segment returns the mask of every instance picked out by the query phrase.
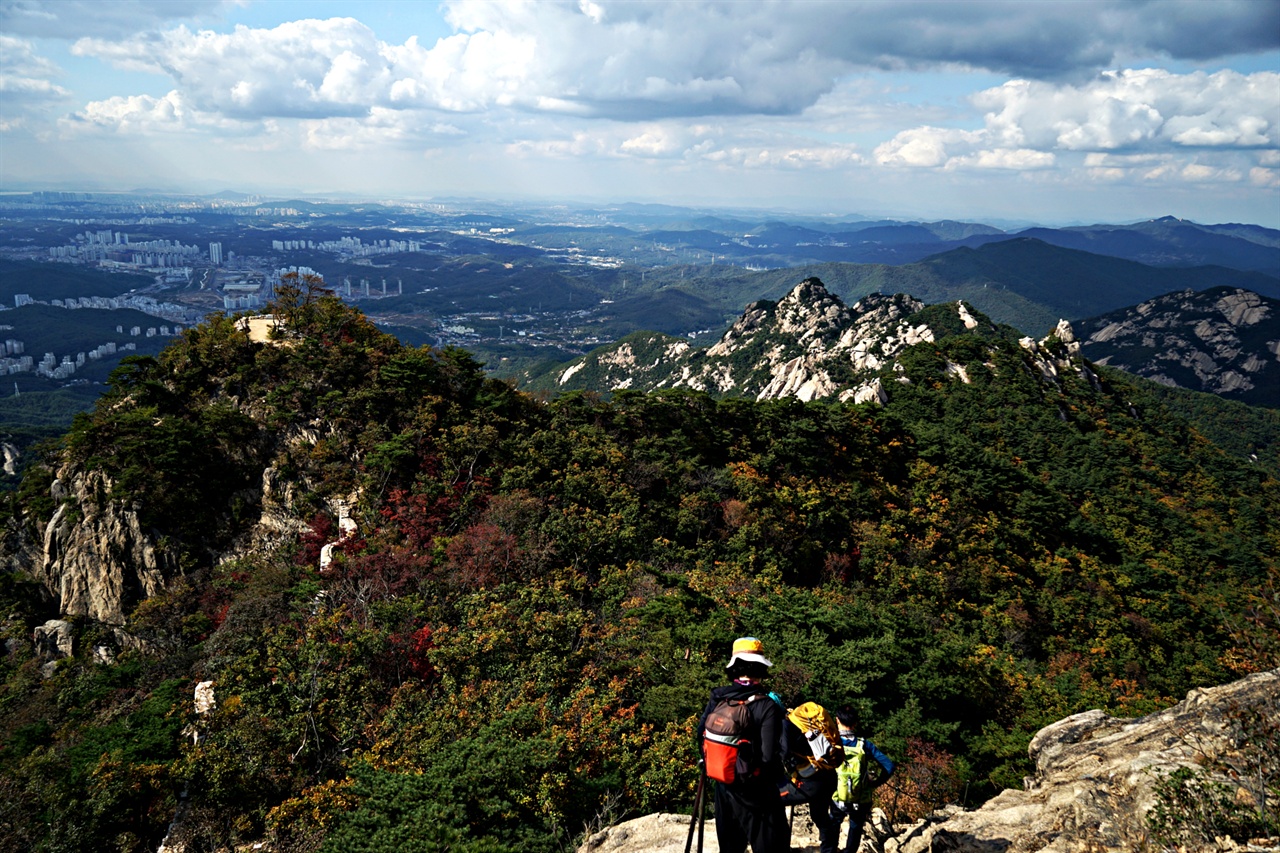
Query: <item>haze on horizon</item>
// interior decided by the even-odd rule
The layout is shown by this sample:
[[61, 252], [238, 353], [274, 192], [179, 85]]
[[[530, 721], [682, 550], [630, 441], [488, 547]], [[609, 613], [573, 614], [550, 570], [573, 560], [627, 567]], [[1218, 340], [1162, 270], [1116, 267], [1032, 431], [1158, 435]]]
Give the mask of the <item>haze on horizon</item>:
[[934, 219], [1115, 222], [1172, 215], [1207, 223], [1238, 221], [1280, 227], [1280, 3], [1267, 0], [1088, 0], [1035, 2], [902, 0], [854, 2], [620, 2], [616, 0], [450, 0], [436, 5], [346, 0], [114, 0], [0, 0], [0, 190], [124, 191], [143, 187], [178, 192], [342, 193], [416, 199], [469, 196], [774, 208]]

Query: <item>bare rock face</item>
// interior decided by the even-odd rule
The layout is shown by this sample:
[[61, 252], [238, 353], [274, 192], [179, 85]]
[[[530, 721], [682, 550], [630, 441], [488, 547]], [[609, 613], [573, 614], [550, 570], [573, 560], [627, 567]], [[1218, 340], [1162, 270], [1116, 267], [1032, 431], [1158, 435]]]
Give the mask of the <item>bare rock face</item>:
[[34, 629], [33, 636], [34, 651], [38, 659], [43, 661], [40, 669], [43, 676], [48, 679], [55, 673], [58, 660], [72, 657], [74, 653], [74, 630], [69, 621], [53, 619]]
[[62, 614], [86, 616], [108, 624], [121, 625], [132, 604], [159, 591], [177, 571], [176, 560], [156, 545], [141, 527], [136, 511], [115, 503], [97, 500], [110, 492], [110, 484], [101, 472], [64, 472], [67, 479], [55, 482], [55, 496], [65, 497], [45, 528], [40, 556], [32, 562], [32, 574], [59, 599]]
[[5, 442], [0, 445], [0, 453], [3, 457], [3, 469], [5, 474], [9, 476], [14, 476], [17, 472], [17, 464], [22, 454], [17, 447], [11, 443]]
[[73, 628], [70, 622], [55, 619], [48, 621], [34, 629], [33, 638], [36, 653], [38, 657], [50, 659], [60, 659], [70, 657], [74, 654]]
[[[65, 462], [49, 490], [57, 508], [41, 532], [14, 522], [0, 530], [0, 571], [19, 570], [38, 580], [62, 616], [84, 616], [119, 629], [136, 604], [163, 591], [181, 572], [177, 548], [165, 548], [163, 536], [144, 527], [134, 506], [110, 499], [113, 483], [101, 470], [83, 470]], [[315, 488], [305, 477], [285, 478], [271, 465], [262, 470], [260, 489], [250, 488], [242, 493], [246, 503], [261, 506], [260, 516], [209, 556], [214, 562], [235, 558], [306, 531], [309, 526], [297, 516], [296, 501]], [[325, 434], [326, 424], [297, 428], [277, 437], [281, 447], [315, 445]], [[334, 496], [330, 510], [341, 517], [359, 501], [359, 494]], [[116, 643], [121, 648], [137, 647], [139, 640], [117, 630]]]
[[1280, 301], [1238, 288], [1221, 287], [1199, 292], [1188, 290], [1167, 295], [1081, 323], [1082, 353], [1091, 360], [1144, 376], [1166, 385], [1185, 387], [1259, 405], [1276, 405], [1280, 373]]
[[[576, 853], [684, 853], [692, 818], [688, 815], [652, 814], [621, 823], [589, 835]], [[818, 833], [808, 814], [809, 805], [795, 806], [796, 813], [791, 819], [791, 852], [818, 853]], [[876, 809], [865, 827], [861, 851], [881, 852], [884, 839], [891, 830], [882, 812]], [[703, 829], [703, 853], [719, 853], [714, 819], [706, 819]], [[840, 843], [841, 851], [847, 841], [848, 821], [844, 821]], [[692, 850], [697, 850], [695, 834]]]
[[[936, 331], [916, 317], [926, 306], [907, 294], [866, 296], [850, 308], [828, 291], [818, 278], [803, 280], [777, 303], [765, 299], [751, 304], [717, 342], [704, 350], [657, 333], [641, 334], [589, 354], [560, 371], [554, 382], [561, 388], [656, 390], [670, 388], [684, 388], [716, 394], [736, 394], [762, 400], [793, 398], [805, 401], [836, 398], [841, 401], [884, 402], [888, 396], [877, 373], [894, 362], [906, 347], [936, 340]], [[980, 322], [966, 305], [957, 301], [953, 308], [964, 329], [978, 329]], [[962, 383], [969, 380], [961, 370], [954, 374]], [[1065, 345], [1078, 348], [1072, 337]]]
[[1181, 704], [1136, 720], [1113, 718], [1097, 710], [1074, 715], [1041, 730], [1033, 739], [1028, 750], [1037, 770], [1026, 782], [1024, 791], [1006, 790], [976, 811], [955, 813], [908, 828], [886, 844], [885, 853], [940, 853], [944, 851], [997, 851], [1001, 853], [1093, 853], [1142, 849], [1147, 815], [1154, 803], [1154, 784], [1172, 771], [1222, 756], [1234, 748], [1226, 734], [1226, 718], [1231, 706], [1268, 708], [1278, 714], [1274, 698], [1280, 694], [1280, 670], [1272, 670], [1225, 686], [1191, 691]]

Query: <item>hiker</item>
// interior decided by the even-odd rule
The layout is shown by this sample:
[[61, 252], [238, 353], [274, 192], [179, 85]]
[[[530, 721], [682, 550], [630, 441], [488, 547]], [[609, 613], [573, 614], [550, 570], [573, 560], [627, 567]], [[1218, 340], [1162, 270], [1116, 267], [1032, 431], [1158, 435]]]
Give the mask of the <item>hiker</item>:
[[[708, 778], [717, 779], [715, 787], [716, 834], [721, 853], [745, 853], [749, 843], [752, 853], [786, 853], [790, 848], [790, 830], [778, 792], [780, 780], [784, 779], [781, 745], [783, 710], [761, 685], [773, 663], [764, 657], [762, 643], [752, 636], [735, 640], [726, 670], [733, 683], [713, 690], [698, 726], [698, 741], [703, 751]], [[735, 718], [734, 726], [725, 725], [730, 714]], [[737, 730], [730, 734], [723, 734], [729, 727]]]
[[811, 808], [813, 819], [819, 830], [820, 853], [838, 853], [840, 829], [845, 816], [850, 819], [850, 827], [845, 853], [857, 853], [863, 834], [863, 827], [870, 815], [874, 789], [888, 780], [895, 770], [895, 764], [870, 741], [858, 736], [859, 725], [856, 713], [850, 705], [843, 705], [836, 712], [840, 736], [845, 751], [845, 763], [837, 770], [838, 782], [833, 799], [825, 803], [825, 808], [815, 803]]

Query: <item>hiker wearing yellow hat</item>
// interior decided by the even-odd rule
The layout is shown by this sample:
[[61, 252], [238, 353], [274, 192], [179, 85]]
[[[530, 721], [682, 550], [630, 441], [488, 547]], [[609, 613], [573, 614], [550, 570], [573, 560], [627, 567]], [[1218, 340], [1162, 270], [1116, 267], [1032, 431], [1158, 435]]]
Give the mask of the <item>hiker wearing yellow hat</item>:
[[753, 637], [746, 637], [735, 640], [730, 659], [725, 669], [732, 669], [737, 662], [744, 661], [759, 663], [768, 669], [774, 664], [762, 654], [763, 646], [761, 641]]
[[774, 664], [763, 653], [763, 644], [755, 637], [743, 637], [734, 641], [726, 670], [733, 683], [713, 689], [699, 724], [698, 735], [704, 758], [706, 778], [715, 780], [716, 833], [721, 853], [745, 853], [749, 844], [753, 853], [784, 853], [790, 848], [790, 831], [777, 787], [783, 778], [782, 749], [783, 712], [780, 703], [772, 699], [760, 683]]

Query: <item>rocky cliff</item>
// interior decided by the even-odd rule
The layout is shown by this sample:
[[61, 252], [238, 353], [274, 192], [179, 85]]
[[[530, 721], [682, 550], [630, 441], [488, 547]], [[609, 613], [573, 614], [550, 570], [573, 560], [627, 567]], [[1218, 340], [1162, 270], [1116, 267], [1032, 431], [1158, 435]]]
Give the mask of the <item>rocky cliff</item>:
[[[754, 302], [712, 347], [699, 350], [680, 339], [654, 333], [639, 333], [597, 350], [558, 370], [551, 384], [559, 390], [655, 390], [684, 387], [718, 396], [745, 396], [763, 400], [790, 397], [806, 401], [821, 399], [859, 402], [886, 401], [885, 382], [905, 381], [895, 360], [909, 347], [959, 333], [992, 340], [1011, 334], [961, 302], [929, 307], [907, 295], [870, 295], [850, 307], [829, 292], [819, 279], [807, 278], [780, 300]], [[1059, 369], [1078, 369], [1078, 346], [1069, 352], [1027, 339], [1022, 344], [1042, 374], [1051, 378]], [[1054, 336], [1061, 343], [1075, 343], [1069, 325], [1061, 324]], [[958, 365], [947, 365], [947, 373], [963, 383], [969, 379]]]
[[1165, 384], [1211, 393], [1257, 405], [1280, 406], [1280, 301], [1239, 288], [1216, 288], [1202, 292], [1184, 291], [1149, 300], [1134, 307], [1106, 314], [1077, 324], [1084, 354], [1096, 363], [1111, 365]]
[[144, 529], [134, 509], [99, 499], [110, 491], [110, 483], [101, 472], [77, 471], [66, 465], [52, 487], [57, 508], [44, 530], [41, 545], [29, 565], [35, 578], [59, 601], [61, 614], [86, 616], [109, 624], [122, 624], [127, 609], [140, 599], [156, 594], [177, 571], [175, 555], [158, 545]]
[[[1181, 703], [1139, 719], [1119, 719], [1096, 710], [1074, 715], [1040, 730], [1030, 743], [1029, 755], [1036, 769], [1020, 790], [1006, 790], [975, 811], [950, 808], [910, 826], [891, 827], [878, 817], [861, 848], [864, 853], [1088, 853], [1173, 849], [1158, 847], [1148, 832], [1147, 817], [1157, 802], [1157, 785], [1180, 767], [1205, 771], [1233, 801], [1254, 809], [1274, 798], [1280, 779], [1280, 671], [1272, 669], [1224, 686], [1192, 690]], [[651, 815], [594, 833], [577, 853], [665, 853], [683, 850], [690, 818], [676, 815]], [[1280, 838], [1205, 838], [1195, 827], [1185, 830], [1179, 850], [1272, 850], [1280, 848]], [[797, 816], [792, 850], [816, 851], [816, 838], [804, 814]], [[713, 823], [707, 822], [704, 852], [716, 852]], [[1241, 724], [1253, 715], [1253, 726]]]

